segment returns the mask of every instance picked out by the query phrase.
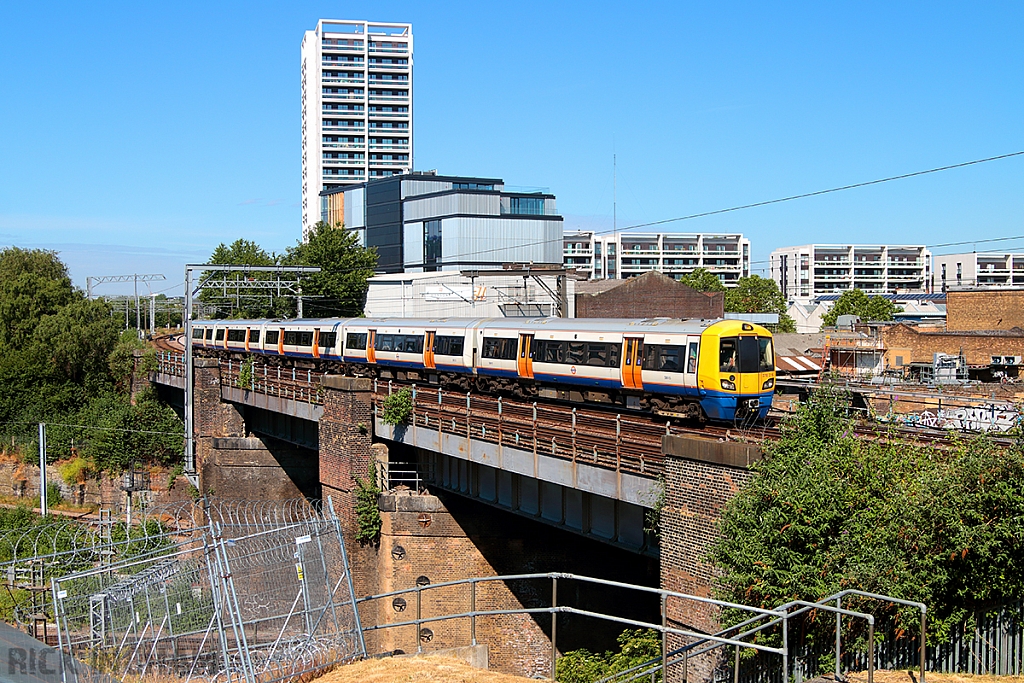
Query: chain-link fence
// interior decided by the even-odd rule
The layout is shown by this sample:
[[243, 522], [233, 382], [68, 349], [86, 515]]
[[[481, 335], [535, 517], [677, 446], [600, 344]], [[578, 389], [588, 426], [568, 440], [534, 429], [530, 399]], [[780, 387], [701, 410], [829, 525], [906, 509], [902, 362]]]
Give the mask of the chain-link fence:
[[202, 531], [160, 553], [100, 566], [52, 579], [59, 648], [98, 670], [123, 679], [129, 675], [269, 683], [288, 679], [365, 654], [340, 525], [328, 500], [325, 508], [281, 509], [269, 504], [209, 512]]

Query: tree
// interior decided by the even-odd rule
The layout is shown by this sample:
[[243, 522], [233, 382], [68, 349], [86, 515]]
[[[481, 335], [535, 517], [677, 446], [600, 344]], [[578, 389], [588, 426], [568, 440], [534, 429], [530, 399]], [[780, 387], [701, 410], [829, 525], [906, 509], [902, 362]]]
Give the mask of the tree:
[[75, 292], [65, 265], [58, 258], [56, 252], [43, 250], [27, 250], [16, 247], [0, 250], [0, 348], [6, 349], [19, 346], [27, 341], [43, 316], [55, 314], [59, 308], [72, 302], [75, 298]]
[[700, 292], [725, 292], [726, 289], [720, 278], [704, 268], [698, 268], [693, 271], [680, 277], [679, 281]]
[[869, 296], [859, 289], [852, 289], [844, 292], [829, 311], [822, 318], [822, 327], [832, 327], [836, 325], [838, 317], [842, 315], [854, 315], [859, 317], [862, 322], [879, 321], [892, 321], [895, 314], [903, 310], [887, 298], [879, 296]]
[[300, 242], [287, 250], [283, 263], [287, 265], [319, 266], [322, 270], [303, 278], [302, 283], [303, 294], [318, 296], [307, 303], [308, 310], [316, 311], [317, 317], [355, 317], [361, 315], [365, 302], [368, 278], [372, 276], [377, 263], [376, 249], [359, 246], [357, 235], [340, 224], [333, 228], [324, 222], [318, 222], [310, 233], [306, 242]]
[[725, 298], [725, 308], [726, 312], [743, 313], [779, 313], [779, 322], [776, 328], [778, 332], [795, 332], [795, 322], [787, 313], [786, 301], [774, 280], [755, 275], [740, 278], [737, 282], [737, 286], [727, 291]]
[[[211, 271], [208, 276], [215, 281], [227, 281], [227, 285], [218, 290], [214, 288], [205, 289], [198, 295], [201, 302], [219, 307], [215, 317], [243, 318], [286, 317], [289, 313], [289, 300], [285, 297], [276, 297], [273, 289], [263, 290], [242, 286], [242, 282], [257, 281], [271, 281], [278, 277], [273, 272]], [[280, 263], [278, 255], [266, 251], [255, 242], [240, 238], [228, 246], [222, 243], [213, 251], [208, 262], [214, 264], [262, 266], [274, 266]], [[229, 283], [238, 282], [238, 287]]]

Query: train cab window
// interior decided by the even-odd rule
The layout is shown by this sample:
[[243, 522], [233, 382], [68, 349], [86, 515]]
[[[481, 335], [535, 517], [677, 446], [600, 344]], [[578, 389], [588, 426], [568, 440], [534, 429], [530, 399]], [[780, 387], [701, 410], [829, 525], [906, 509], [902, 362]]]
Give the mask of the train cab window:
[[223, 341], [224, 339], [224, 329], [217, 329], [215, 333], [215, 341]]
[[482, 356], [484, 358], [506, 360], [515, 360], [518, 348], [518, 340], [514, 338], [485, 338], [483, 343]]
[[313, 342], [313, 331], [284, 331], [284, 344], [290, 346], [298, 346], [311, 347]]
[[319, 336], [319, 348], [326, 349], [333, 348], [337, 340], [337, 332], [321, 332]]
[[731, 337], [720, 339], [720, 372], [737, 372], [739, 368], [738, 353], [738, 337]]
[[739, 371], [742, 373], [759, 373], [760, 359], [758, 338], [751, 336], [744, 336], [739, 338]]
[[456, 336], [436, 336], [434, 342], [434, 353], [438, 355], [451, 356], [462, 356], [464, 352], [464, 338]]
[[204, 335], [204, 330], [201, 328], [197, 328], [192, 330], [192, 339], [203, 339]]
[[698, 352], [698, 342], [690, 342], [687, 361], [687, 373], [695, 373], [697, 368]]
[[679, 345], [646, 345], [644, 350], [643, 369], [667, 372], [683, 372], [684, 365], [683, 361], [687, 347]]
[[763, 337], [759, 337], [758, 342], [759, 346], [760, 372], [773, 372], [775, 369], [773, 346], [771, 338]]
[[280, 334], [278, 330], [268, 330], [268, 331], [265, 337], [265, 345], [277, 345], [279, 340], [279, 334]]
[[229, 329], [227, 332], [227, 341], [232, 342], [245, 342], [245, 330], [241, 329]]
[[251, 329], [249, 333], [249, 340], [251, 344], [258, 344], [260, 339], [261, 332], [258, 330]]
[[367, 333], [348, 333], [346, 339], [346, 348], [356, 350], [365, 350], [367, 343]]

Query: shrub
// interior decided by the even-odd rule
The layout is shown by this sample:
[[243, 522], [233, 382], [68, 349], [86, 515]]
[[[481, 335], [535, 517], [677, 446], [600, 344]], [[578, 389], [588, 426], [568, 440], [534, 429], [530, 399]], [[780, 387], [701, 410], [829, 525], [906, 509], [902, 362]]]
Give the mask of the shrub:
[[394, 425], [406, 423], [410, 418], [412, 411], [412, 393], [410, 388], [403, 388], [400, 391], [393, 393], [386, 397], [382, 403], [382, 414], [381, 419], [385, 424]]
[[74, 457], [57, 465], [57, 467], [62, 479], [69, 485], [84, 484], [89, 475], [93, 473], [92, 463], [79, 455], [75, 455]]
[[357, 523], [356, 540], [363, 544], [374, 544], [378, 541], [382, 526], [382, 520], [380, 515], [378, 499], [381, 492], [377, 485], [375, 469], [372, 462], [368, 469], [368, 476], [366, 480], [356, 476], [355, 480], [357, 485], [356, 498], [356, 511]]

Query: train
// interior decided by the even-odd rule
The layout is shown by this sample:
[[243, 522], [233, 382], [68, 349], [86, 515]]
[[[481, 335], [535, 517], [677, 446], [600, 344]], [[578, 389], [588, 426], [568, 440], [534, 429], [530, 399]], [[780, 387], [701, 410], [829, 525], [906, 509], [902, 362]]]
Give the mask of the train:
[[377, 318], [269, 320], [200, 320], [191, 322], [192, 347], [217, 354], [269, 356], [271, 362], [317, 363], [342, 374], [415, 382], [527, 399], [544, 398], [613, 405], [695, 419], [729, 423], [763, 420], [770, 409], [776, 382], [772, 332], [762, 326], [738, 320], [622, 319], [570, 319], [552, 318]]

